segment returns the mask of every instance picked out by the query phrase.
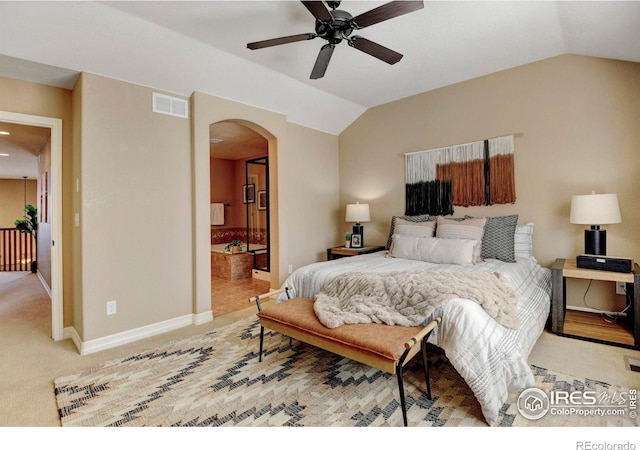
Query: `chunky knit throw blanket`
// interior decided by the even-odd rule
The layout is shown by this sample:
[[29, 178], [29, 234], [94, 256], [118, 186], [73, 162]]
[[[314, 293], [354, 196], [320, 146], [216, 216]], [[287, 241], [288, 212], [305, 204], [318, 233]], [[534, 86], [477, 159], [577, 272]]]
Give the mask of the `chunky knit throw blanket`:
[[506, 275], [501, 273], [441, 272], [410, 271], [405, 272], [369, 273], [354, 272], [340, 275], [324, 285], [315, 297], [314, 309], [319, 321], [329, 328], [334, 328], [346, 324], [369, 323], [382, 323], [390, 325], [411, 326], [423, 325], [438, 307], [455, 298], [469, 299], [480, 305], [488, 315], [505, 327], [516, 328], [519, 323], [517, 315], [517, 294], [510, 284]]

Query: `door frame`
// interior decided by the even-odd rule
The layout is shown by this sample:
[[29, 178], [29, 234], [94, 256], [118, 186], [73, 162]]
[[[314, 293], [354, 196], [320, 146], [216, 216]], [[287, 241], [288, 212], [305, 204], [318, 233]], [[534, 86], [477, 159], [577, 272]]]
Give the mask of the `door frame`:
[[63, 274], [62, 255], [63, 251], [62, 228], [62, 119], [3, 111], [0, 111], [0, 121], [30, 126], [37, 126], [51, 129], [51, 168], [50, 172], [51, 194], [51, 287], [50, 293], [51, 297], [52, 325], [52, 340], [58, 341], [63, 339]]

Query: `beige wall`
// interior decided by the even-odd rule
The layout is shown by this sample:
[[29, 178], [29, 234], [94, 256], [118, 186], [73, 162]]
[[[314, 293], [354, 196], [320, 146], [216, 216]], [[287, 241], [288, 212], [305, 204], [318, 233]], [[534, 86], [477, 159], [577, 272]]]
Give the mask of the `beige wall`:
[[[281, 184], [280, 188], [286, 190], [281, 194], [282, 202], [286, 202], [288, 213], [286, 220], [287, 229], [281, 232], [281, 239], [287, 241], [289, 257], [286, 263], [292, 265], [294, 270], [309, 263], [326, 260], [326, 249], [341, 244], [344, 239], [335, 239], [336, 218], [339, 214], [339, 181], [337, 141], [338, 137], [289, 123], [288, 129], [289, 145], [287, 154], [280, 157], [279, 172], [287, 175], [286, 184]], [[283, 272], [282, 282], [287, 274]]]
[[[640, 193], [640, 64], [569, 55], [554, 58], [497, 73], [376, 107], [368, 111], [340, 135], [340, 214], [337, 221], [336, 241], [345, 227], [343, 221], [345, 204], [364, 200], [370, 203], [372, 222], [365, 225], [366, 242], [383, 244], [386, 240], [391, 215], [404, 213], [404, 158], [400, 154], [511, 134], [523, 134], [515, 139], [515, 152], [517, 200], [515, 204], [486, 207], [456, 208], [454, 216], [467, 214], [494, 216], [519, 213], [520, 223], [535, 222], [534, 252], [541, 265], [549, 266], [556, 258], [573, 258], [583, 251], [583, 226], [569, 224], [570, 196], [578, 194], [616, 192], [619, 197], [623, 223], [607, 226], [608, 254], [640, 258], [640, 211], [637, 198]], [[582, 305], [581, 297], [570, 301]]]
[[[0, 179], [0, 228], [15, 228], [14, 221], [17, 219], [22, 219], [24, 215], [25, 185], [24, 180], [14, 179]], [[37, 180], [27, 180], [26, 187], [27, 203], [36, 206], [37, 198]]]
[[[71, 289], [74, 294], [74, 301], [68, 308], [65, 300], [64, 323], [65, 327], [73, 325], [76, 332], [82, 337], [84, 331], [82, 294], [82, 237], [81, 233], [82, 227], [82, 221], [79, 227], [69, 224], [70, 239], [65, 241], [65, 249], [69, 254], [71, 269], [65, 273], [65, 277], [70, 276]], [[76, 189], [72, 189], [68, 196], [70, 200], [69, 204], [70, 208], [69, 216], [73, 217], [75, 213], [79, 214], [82, 209], [81, 155], [82, 141], [83, 81], [84, 75], [81, 74], [72, 91], [73, 133], [73, 151], [67, 164], [67, 178], [76, 185]]]
[[[89, 74], [83, 74], [82, 81], [80, 139], [80, 209], [82, 260], [82, 339], [86, 341], [192, 314], [192, 237], [190, 120], [152, 112], [152, 89]], [[117, 315], [106, 316], [106, 301], [117, 300]]]
[[[333, 229], [338, 208], [338, 137], [289, 123], [283, 115], [198, 93], [191, 98], [191, 121], [151, 112], [151, 89], [91, 74], [83, 73], [71, 91], [0, 78], [0, 110], [63, 118], [63, 194], [64, 327], [73, 327], [82, 341], [89, 341], [188, 315], [210, 312], [209, 200], [209, 124], [224, 120], [238, 120], [264, 132], [269, 141], [272, 229], [272, 285], [279, 286], [286, 276], [289, 263], [295, 268], [324, 258], [326, 246], [335, 245]], [[105, 302], [117, 300], [117, 315], [107, 316]], [[79, 227], [74, 226], [74, 214], [79, 214]]]
[[52, 213], [51, 178], [51, 139], [49, 139], [45, 145], [40, 151], [38, 158], [38, 199], [35, 205], [38, 209], [38, 218], [39, 222], [38, 229], [37, 256], [37, 269], [50, 291], [52, 287], [51, 246], [52, 238], [51, 229]]

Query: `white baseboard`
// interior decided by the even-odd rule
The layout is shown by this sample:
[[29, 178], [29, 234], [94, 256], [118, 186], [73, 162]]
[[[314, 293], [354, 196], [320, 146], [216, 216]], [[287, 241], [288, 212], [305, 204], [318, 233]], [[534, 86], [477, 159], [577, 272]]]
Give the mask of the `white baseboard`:
[[50, 299], [54, 298], [53, 297], [53, 294], [48, 284], [47, 284], [45, 279], [44, 279], [39, 271], [36, 272], [37, 276], [41, 283], [43, 287]]
[[212, 311], [199, 314], [190, 314], [123, 332], [88, 341], [82, 341], [80, 337], [73, 327], [65, 328], [64, 332], [65, 338], [71, 338], [75, 345], [81, 355], [86, 355], [113, 348], [143, 339], [161, 334], [191, 325], [199, 325], [213, 320]]
[[207, 311], [208, 312], [193, 315], [193, 325], [198, 325], [203, 324], [209, 322], [213, 320], [213, 315], [211, 310]]

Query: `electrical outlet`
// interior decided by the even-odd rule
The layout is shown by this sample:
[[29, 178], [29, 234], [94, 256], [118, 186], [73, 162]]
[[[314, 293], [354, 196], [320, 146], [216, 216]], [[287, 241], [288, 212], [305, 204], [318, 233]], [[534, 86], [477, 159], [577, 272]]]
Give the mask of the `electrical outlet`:
[[292, 274], [293, 270], [293, 265], [291, 264], [289, 264], [288, 269], [288, 273], [291, 274]]
[[110, 301], [106, 302], [106, 314], [108, 315], [112, 315], [116, 314], [117, 310], [117, 304], [115, 300], [114, 301]]
[[626, 295], [626, 283], [624, 282], [616, 282], [616, 294], [621, 295]]

